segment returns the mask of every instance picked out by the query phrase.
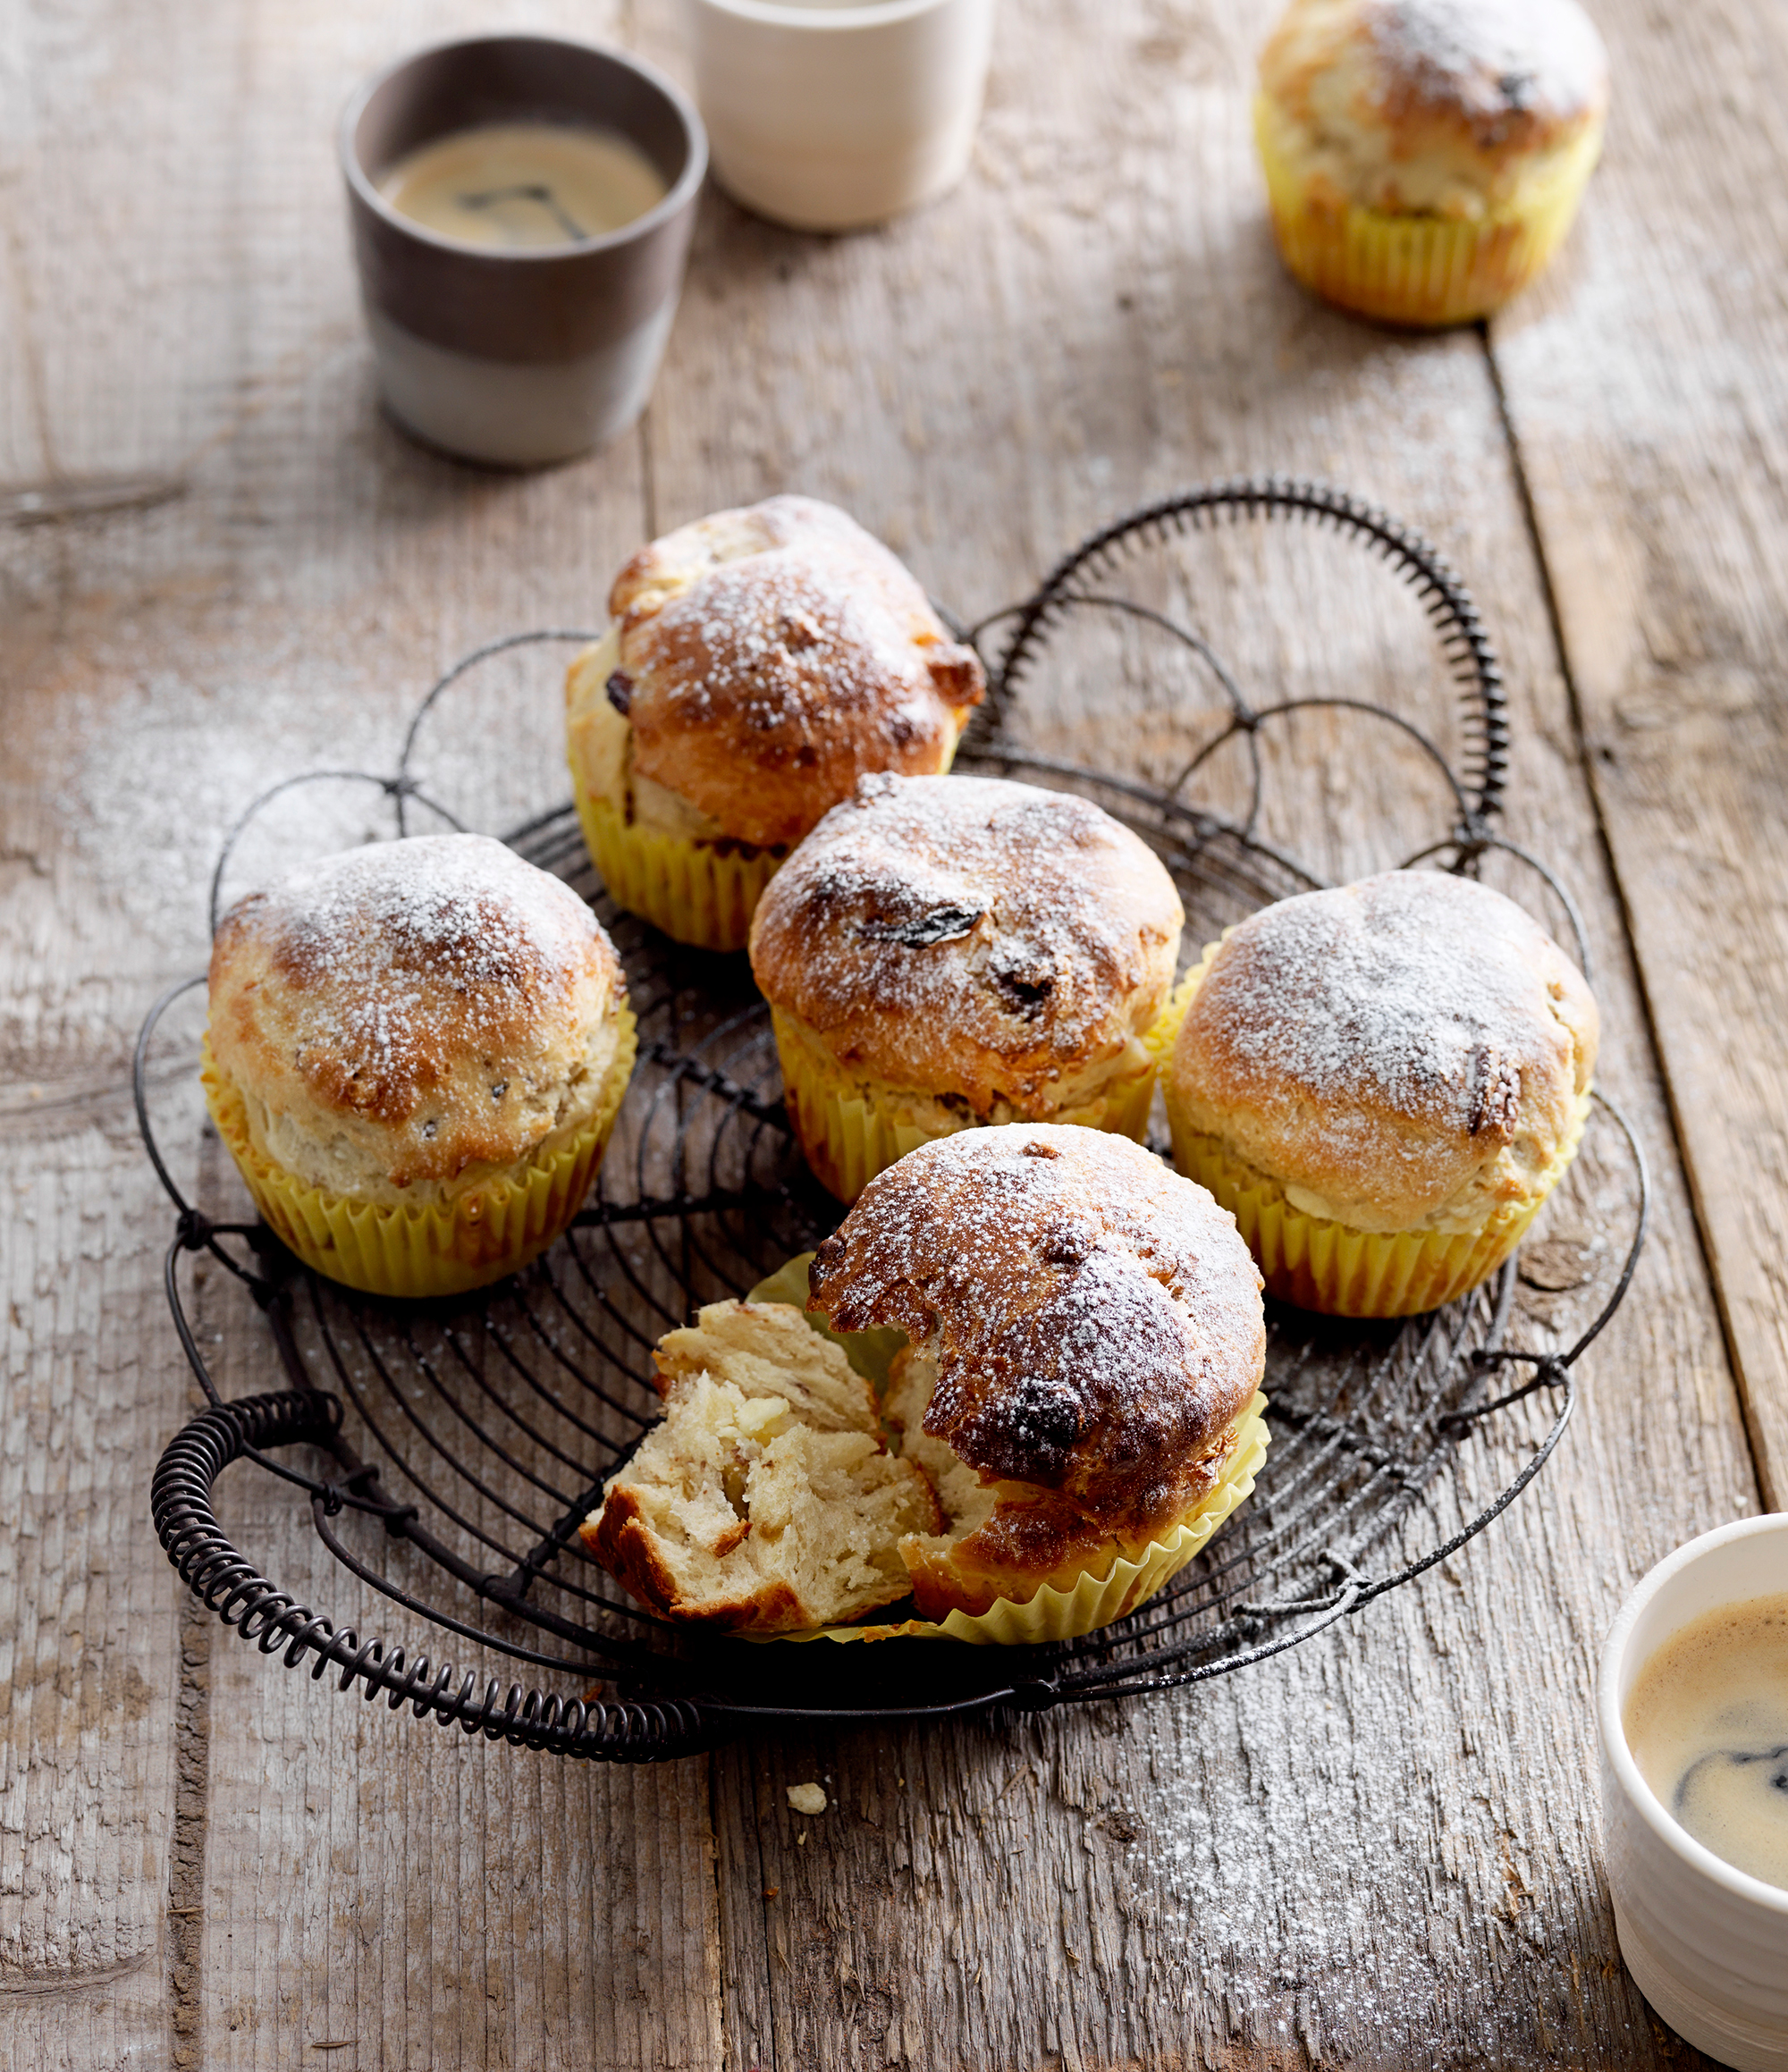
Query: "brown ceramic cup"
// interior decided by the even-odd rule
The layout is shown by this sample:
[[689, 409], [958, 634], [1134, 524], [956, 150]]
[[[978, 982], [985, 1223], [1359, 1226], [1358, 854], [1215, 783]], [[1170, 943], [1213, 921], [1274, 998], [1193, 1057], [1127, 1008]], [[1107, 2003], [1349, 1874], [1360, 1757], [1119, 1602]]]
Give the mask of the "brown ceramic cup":
[[[653, 385], [675, 312], [708, 152], [704, 131], [692, 103], [655, 69], [620, 51], [536, 35], [501, 35], [448, 44], [411, 55], [367, 83], [345, 109], [339, 133], [357, 265], [384, 397], [394, 418], [427, 444], [478, 462], [526, 466], [560, 461], [606, 443], [638, 417]], [[620, 132], [646, 155], [668, 186], [663, 200], [622, 229], [570, 246], [511, 251], [472, 246], [440, 236], [395, 211], [379, 194], [377, 181], [405, 156], [451, 133], [487, 124], [536, 121]]]

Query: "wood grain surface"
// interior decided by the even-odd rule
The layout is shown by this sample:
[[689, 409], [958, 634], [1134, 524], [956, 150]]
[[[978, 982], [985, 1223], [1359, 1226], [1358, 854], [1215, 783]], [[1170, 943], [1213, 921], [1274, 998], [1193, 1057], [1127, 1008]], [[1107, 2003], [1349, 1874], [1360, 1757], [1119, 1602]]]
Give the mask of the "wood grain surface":
[[[605, 456], [535, 477], [475, 472], [416, 451], [379, 417], [349, 271], [329, 129], [354, 80], [406, 45], [505, 20], [616, 36], [684, 72], [669, 10], [603, 4], [263, 8], [157, 0], [24, 0], [0, 78], [0, 493], [129, 477], [119, 509], [0, 529], [0, 680], [5, 697], [1, 1132], [9, 1151], [0, 1418], [0, 2057], [31, 2068], [195, 2067], [1132, 2068], [1686, 2064], [1619, 1967], [1597, 1854], [1590, 1688], [1599, 1636], [1630, 1581], [1683, 1537], [1759, 1505], [1745, 1418], [1779, 1502], [1788, 1390], [1772, 1273], [1787, 1211], [1775, 891], [1780, 626], [1782, 147], [1756, 115], [1784, 39], [1764, 0], [1676, 13], [1603, 0], [1623, 111], [1584, 223], [1556, 278], [1485, 339], [1396, 337], [1314, 307], [1283, 278], [1266, 232], [1246, 126], [1247, 83], [1269, 10], [1228, 0], [1032, 0], [1006, 6], [975, 168], [956, 197], [890, 229], [836, 240], [780, 232], [709, 195], [670, 356], [645, 425]], [[1425, 528], [1469, 578], [1507, 662], [1516, 735], [1508, 831], [1556, 863], [1586, 910], [1607, 1027], [1604, 1080], [1639, 1128], [1658, 1191], [1652, 1242], [1632, 1299], [1585, 1364], [1581, 1416], [1534, 1492], [1441, 1570], [1287, 1658], [1181, 1697], [957, 1729], [764, 1736], [658, 1771], [600, 1771], [471, 1743], [270, 1664], [182, 1596], [147, 1525], [153, 1461], [194, 1402], [158, 1287], [170, 1217], [133, 1141], [123, 1074], [144, 1004], [203, 958], [205, 882], [222, 831], [257, 788], [302, 767], [388, 767], [415, 697], [442, 664], [497, 633], [593, 620], [613, 567], [651, 533], [730, 501], [795, 487], [845, 502], [968, 617], [1010, 602], [1090, 526], [1191, 480], [1267, 467], [1328, 476]], [[1139, 576], [1201, 620], [1254, 690], [1381, 696], [1457, 740], [1423, 620], [1389, 579], [1328, 540], [1278, 533], [1209, 540]], [[1269, 742], [1269, 830], [1334, 874], [1396, 862], [1446, 819], [1419, 764], [1336, 718]], [[1208, 686], [1141, 639], [1089, 631], [1055, 650], [1028, 691], [1023, 724], [1054, 749], [1170, 779], [1215, 711]], [[471, 686], [424, 744], [430, 788], [489, 826], [560, 794], [554, 665], [536, 657]], [[1523, 1329], [1557, 1338], [1587, 1300], [1629, 1194], [1616, 1157], [1598, 1152], [1552, 1209]], [[220, 1486], [224, 1524], [283, 1586], [384, 1631], [392, 1611], [333, 1566], [285, 1492], [244, 1469]], [[377, 795], [335, 785], [302, 794], [254, 836], [237, 878], [379, 824]], [[1438, 1542], [1543, 1428], [1541, 1412], [1465, 1448], [1458, 1487], [1415, 1516], [1402, 1551]], [[199, 1130], [177, 1024], [156, 1099], [183, 1181], [224, 1205], [236, 1183]], [[207, 1284], [198, 1312], [229, 1392], [270, 1386], [272, 1356], [227, 1287]], [[829, 1811], [795, 1815], [785, 1788], [817, 1779]]]
[[1788, 1504], [1788, 1081], [1782, 1032], [1788, 1025], [1788, 591], [1781, 575], [1788, 524], [1788, 316], [1781, 261], [1788, 244], [1788, 143], [1772, 113], [1788, 88], [1788, 15], [1767, 0], [1721, 0], [1689, 13], [1645, 11], [1643, 38], [1615, 48], [1619, 130], [1567, 265], [1496, 327], [1496, 350], [1550, 572], [1598, 798], [1620, 878], [1770, 1509]]

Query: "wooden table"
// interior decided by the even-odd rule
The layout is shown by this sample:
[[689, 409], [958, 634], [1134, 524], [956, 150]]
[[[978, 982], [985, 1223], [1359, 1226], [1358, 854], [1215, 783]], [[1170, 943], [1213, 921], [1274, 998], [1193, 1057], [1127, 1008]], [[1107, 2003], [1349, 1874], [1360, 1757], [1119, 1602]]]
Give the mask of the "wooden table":
[[[1248, 131], [1250, 68], [1269, 11], [1247, 0], [1008, 0], [975, 169], [958, 195], [891, 229], [839, 241], [781, 233], [709, 196], [670, 358], [645, 425], [602, 458], [531, 477], [474, 473], [414, 450], [379, 417], [349, 270], [330, 125], [351, 82], [405, 45], [471, 26], [554, 22], [683, 63], [663, 7], [604, 0], [253, 7], [206, 0], [20, 0], [0, 56], [0, 670], [4, 691], [5, 1358], [0, 1390], [0, 2054], [8, 2066], [698, 2068], [1635, 2065], [1682, 2060], [1619, 1967], [1597, 1849], [1590, 1688], [1599, 1636], [1632, 1579], [1690, 1534], [1788, 1498], [1788, 899], [1784, 898], [1788, 530], [1788, 17], [1776, 0], [1596, 0], [1615, 55], [1615, 122], [1582, 223], [1554, 274], [1486, 333], [1395, 337], [1312, 307], [1270, 250]], [[772, 1737], [643, 1773], [541, 1760], [356, 1705], [240, 1647], [178, 1587], [148, 1528], [150, 1470], [195, 1399], [158, 1287], [169, 1217], [131, 1124], [127, 1047], [148, 999], [201, 959], [203, 883], [222, 828], [262, 782], [318, 763], [390, 764], [403, 717], [437, 666], [498, 632], [597, 619], [609, 574], [640, 540], [702, 511], [796, 486], [846, 503], [966, 613], [1011, 600], [1091, 525], [1191, 480], [1269, 467], [1327, 476], [1430, 532], [1472, 582], [1508, 665], [1516, 739], [1506, 828], [1567, 875], [1588, 912], [1606, 1021], [1605, 1082], [1636, 1117], [1657, 1183], [1654, 1235], [1633, 1296], [1585, 1364], [1582, 1415], [1539, 1486], [1445, 1568], [1303, 1650], [1195, 1694], [1011, 1725]], [[1313, 578], [1297, 611], [1264, 610], [1242, 547], [1205, 604], [1232, 656], [1262, 680], [1432, 697], [1432, 654], [1354, 565]], [[1283, 762], [1279, 812], [1331, 870], [1390, 862], [1405, 802], [1337, 732], [1309, 728]], [[1039, 740], [1160, 776], [1184, 747], [1183, 717], [1146, 667], [1042, 675], [1027, 720]], [[502, 679], [440, 765], [476, 807], [552, 788], [551, 665]], [[289, 1502], [251, 1476], [229, 1519], [273, 1575], [349, 1618], [361, 1609]], [[833, 1805], [817, 1820], [791, 1814], [784, 1786], [819, 1777]], [[266, 1386], [266, 1367], [226, 1346], [228, 1386]]]

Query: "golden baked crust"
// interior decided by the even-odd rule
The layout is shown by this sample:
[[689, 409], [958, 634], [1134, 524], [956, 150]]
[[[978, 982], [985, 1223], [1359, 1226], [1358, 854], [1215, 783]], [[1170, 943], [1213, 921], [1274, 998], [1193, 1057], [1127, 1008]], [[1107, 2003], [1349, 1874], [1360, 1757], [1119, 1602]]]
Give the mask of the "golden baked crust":
[[526, 1157], [554, 1135], [577, 1129], [598, 1107], [616, 1048], [624, 988], [616, 954], [587, 906], [568, 886], [486, 837], [458, 835], [376, 844], [327, 858], [239, 903], [219, 926], [211, 956], [209, 1043], [216, 1065], [243, 1093], [252, 1137], [275, 1163], [313, 1184], [371, 1200], [452, 1183]]
[[[566, 679], [568, 754], [571, 771], [591, 796], [612, 805], [625, 827], [715, 846], [749, 857], [765, 852], [728, 835], [719, 823], [676, 791], [639, 775], [634, 767], [634, 729], [611, 699], [608, 687], [620, 661], [620, 627], [612, 623], [602, 638], [579, 653], [569, 667]], [[786, 848], [780, 844], [767, 853], [780, 856]]]
[[1261, 85], [1278, 152], [1300, 173], [1311, 203], [1338, 208], [1351, 203], [1378, 211], [1472, 220], [1516, 201], [1523, 180], [1540, 174], [1605, 120], [1608, 93], [1606, 52], [1593, 24], [1576, 0], [1292, 0], [1261, 56]]
[[611, 593], [617, 655], [603, 679], [606, 695], [628, 721], [629, 779], [677, 795], [698, 817], [687, 832], [771, 848], [797, 842], [871, 770], [931, 772], [946, 768], [968, 713], [984, 695], [984, 672], [974, 651], [951, 640], [918, 585], [896, 557], [840, 510], [813, 499], [787, 495], [687, 525], [642, 549], [618, 575]]
[[1437, 872], [1391, 872], [1337, 889], [1299, 896], [1262, 910], [1227, 934], [1193, 998], [1167, 1067], [1173, 1095], [1191, 1125], [1283, 1187], [1295, 1209], [1368, 1231], [1474, 1227], [1527, 1200], [1553, 1171], [1592, 1075], [1599, 1029], [1595, 1002], [1581, 975], [1534, 920], [1509, 900], [1472, 880]]
[[898, 1325], [937, 1370], [922, 1429], [999, 1489], [995, 1517], [982, 1529], [988, 1572], [1044, 1580], [1083, 1550], [1113, 1537], [1142, 1543], [1170, 1526], [1207, 1491], [1263, 1371], [1265, 1343], [1260, 1276], [1227, 1210], [1130, 1140], [1068, 1125], [1016, 1124], [964, 1133], [924, 1145], [873, 1179], [838, 1231], [818, 1249], [810, 1272], [813, 1301], [840, 1331]]
[[1185, 914], [1170, 877], [1146, 844], [1086, 799], [997, 779], [874, 777], [831, 813], [772, 880], [754, 919], [750, 948], [754, 974], [765, 996], [843, 1063], [890, 1085], [959, 1096], [983, 1118], [1002, 1099], [1022, 1115], [1045, 1116], [1088, 1093], [1086, 1080], [1146, 1060], [1140, 1040], [1159, 1015], [1171, 981]]
[[1087, 1571], [1108, 1577], [1115, 1557], [1139, 1560], [1151, 1541], [1165, 1538], [1202, 1508], [1233, 1454], [1239, 1428], [1231, 1427], [1199, 1462], [1188, 1484], [1188, 1500], [1174, 1519], [1118, 1533], [1088, 1520], [1066, 1495], [1018, 1480], [985, 1483], [942, 1440], [926, 1435], [923, 1423], [936, 1382], [936, 1361], [909, 1346], [892, 1362], [883, 1415], [899, 1436], [899, 1453], [922, 1467], [935, 1488], [945, 1520], [940, 1532], [908, 1535], [900, 1543], [918, 1616], [941, 1621], [954, 1609], [979, 1617], [1001, 1598], [1027, 1603], [1044, 1584], [1070, 1592]]

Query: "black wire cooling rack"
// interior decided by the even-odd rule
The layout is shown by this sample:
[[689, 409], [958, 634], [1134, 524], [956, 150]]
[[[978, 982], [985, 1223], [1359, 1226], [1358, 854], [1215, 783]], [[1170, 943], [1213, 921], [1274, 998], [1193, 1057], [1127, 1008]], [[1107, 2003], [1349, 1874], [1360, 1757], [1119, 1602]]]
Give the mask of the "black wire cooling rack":
[[[1523, 1315], [1516, 1349], [1517, 1262], [1472, 1295], [1432, 1315], [1390, 1324], [1323, 1320], [1269, 1303], [1267, 1383], [1272, 1444], [1255, 1493], [1206, 1553], [1129, 1618], [1078, 1640], [1015, 1649], [915, 1638], [860, 1646], [761, 1644], [688, 1634], [642, 1611], [584, 1554], [576, 1532], [616, 1464], [656, 1414], [650, 1348], [703, 1302], [743, 1292], [832, 1229], [842, 1212], [806, 1174], [784, 1116], [768, 1015], [744, 961], [681, 949], [611, 905], [592, 874], [569, 804], [513, 830], [513, 846], [587, 896], [621, 954], [640, 1027], [641, 1058], [594, 1196], [569, 1234], [520, 1276], [458, 1302], [402, 1305], [359, 1296], [307, 1273], [262, 1226], [211, 1221], [182, 1196], [158, 1147], [149, 1109], [167, 1081], [165, 1017], [203, 979], [175, 987], [151, 1009], [136, 1049], [136, 1101], [146, 1145], [178, 1216], [164, 1276], [173, 1323], [209, 1405], [168, 1445], [153, 1483], [154, 1523], [172, 1563], [222, 1621], [270, 1658], [467, 1732], [569, 1756], [637, 1762], [689, 1754], [760, 1720], [906, 1720], [1121, 1697], [1213, 1679], [1297, 1645], [1452, 1554], [1516, 1499], [1557, 1446], [1573, 1407], [1572, 1368], [1625, 1295], [1644, 1236], [1646, 1174], [1632, 1129], [1604, 1099], [1571, 1177], [1597, 1230], [1618, 1202], [1591, 1319], [1568, 1333], [1553, 1318]], [[1119, 519], [1062, 561], [1028, 601], [966, 633], [1013, 624], [958, 766], [1080, 792], [1136, 830], [1165, 862], [1185, 899], [1189, 954], [1244, 914], [1320, 880], [1260, 835], [1264, 729], [1313, 705], [1370, 712], [1415, 741], [1446, 779], [1453, 821], [1413, 858], [1470, 871], [1488, 848], [1509, 849], [1553, 889], [1588, 963], [1576, 910], [1545, 867], [1492, 831], [1506, 779], [1505, 710], [1496, 658], [1463, 583], [1424, 540], [1356, 499], [1320, 485], [1271, 478], [1204, 486]], [[1132, 557], [1180, 532], [1291, 519], [1325, 527], [1378, 555], [1423, 604], [1463, 702], [1466, 745], [1459, 771], [1404, 717], [1339, 696], [1254, 706], [1200, 633], [1112, 588]], [[1221, 689], [1228, 716], [1168, 788], [1155, 788], [1029, 752], [1011, 730], [1016, 693], [1069, 613], [1124, 614], [1194, 652]], [[285, 1482], [333, 1560], [444, 1646], [468, 1645], [479, 1669], [338, 1623], [268, 1579], [219, 1525], [213, 1486], [239, 1461]], [[392, 777], [314, 771], [266, 793], [231, 834], [212, 886], [214, 919], [225, 863], [249, 817], [291, 785], [330, 778], [380, 786], [402, 832], [425, 796], [410, 768], [424, 715], [466, 670], [509, 647], [590, 634], [520, 634], [467, 657], [424, 700]], [[1185, 797], [1212, 754], [1232, 741], [1249, 756], [1248, 810], [1228, 820]], [[287, 1386], [226, 1402], [212, 1369], [223, 1344], [233, 1368], [277, 1369]], [[1538, 1439], [1524, 1419], [1463, 1461], [1474, 1436], [1538, 1392], [1554, 1413]], [[1418, 1558], [1373, 1564], [1425, 1517], [1441, 1541]], [[193, 1276], [205, 1259], [225, 1270], [207, 1287], [205, 1343], [194, 1321]], [[1503, 1477], [1492, 1497], [1468, 1502], [1465, 1483]]]

